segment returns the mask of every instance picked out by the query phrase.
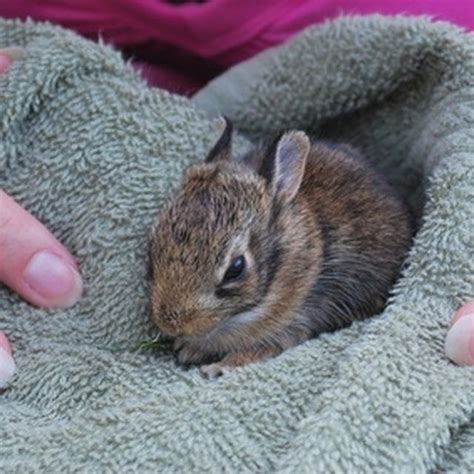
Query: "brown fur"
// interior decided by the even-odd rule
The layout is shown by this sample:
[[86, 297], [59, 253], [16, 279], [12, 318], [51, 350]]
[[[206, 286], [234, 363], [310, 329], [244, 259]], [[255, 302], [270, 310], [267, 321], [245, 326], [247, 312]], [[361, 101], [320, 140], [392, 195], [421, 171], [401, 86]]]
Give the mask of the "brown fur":
[[[226, 131], [204, 164], [189, 168], [175, 196], [161, 212], [152, 234], [151, 251], [152, 280], [151, 291], [151, 318], [162, 332], [176, 338], [175, 349], [182, 364], [205, 364], [201, 371], [210, 376], [218, 376], [224, 369], [271, 357], [320, 333], [337, 329], [382, 310], [411, 241], [412, 229], [408, 211], [388, 185], [348, 147], [309, 142], [302, 132], [287, 133], [278, 143], [278, 149], [256, 150], [239, 162], [230, 158], [230, 130]], [[236, 255], [245, 255], [248, 267], [243, 278], [224, 287], [220, 283], [229, 264]], [[275, 153], [283, 158], [275, 164]]]

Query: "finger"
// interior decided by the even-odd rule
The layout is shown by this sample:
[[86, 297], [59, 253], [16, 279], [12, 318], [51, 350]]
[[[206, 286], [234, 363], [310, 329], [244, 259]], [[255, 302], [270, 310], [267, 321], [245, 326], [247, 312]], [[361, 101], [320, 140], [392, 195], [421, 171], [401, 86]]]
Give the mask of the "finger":
[[450, 323], [450, 327], [451, 327], [462, 317], [468, 314], [470, 314], [474, 313], [474, 299], [473, 299], [469, 301], [456, 311]]
[[0, 331], [0, 348], [10, 354], [12, 353], [10, 344], [4, 332], [2, 331]]
[[447, 357], [460, 366], [474, 365], [474, 300], [471, 300], [457, 311], [453, 318], [452, 324], [448, 332], [445, 343], [445, 350]]
[[15, 371], [15, 364], [13, 358], [11, 354], [11, 350], [9, 342], [4, 333], [0, 331], [0, 389], [4, 388], [13, 375]]
[[4, 192], [0, 189], [0, 282], [5, 284], [23, 298], [34, 305], [47, 308], [65, 308], [74, 305], [82, 294], [82, 281], [73, 258], [48, 230]]

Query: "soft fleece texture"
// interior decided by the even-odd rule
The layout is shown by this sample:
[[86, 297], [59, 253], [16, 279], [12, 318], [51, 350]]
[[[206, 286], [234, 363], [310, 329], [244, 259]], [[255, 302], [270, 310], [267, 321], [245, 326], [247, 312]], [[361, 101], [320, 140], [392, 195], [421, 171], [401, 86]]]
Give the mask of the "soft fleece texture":
[[371, 13], [417, 15], [424, 14], [432, 16], [434, 20], [447, 20], [468, 29], [474, 29], [474, 10], [472, 0], [263, 0], [253, 1], [231, 0], [208, 0], [204, 2], [186, 1], [176, 5], [166, 0], [42, 0], [17, 0], [0, 2], [0, 17], [46, 20], [72, 29], [91, 39], [101, 38], [119, 48], [135, 59], [149, 83], [181, 94], [190, 95], [228, 67], [251, 57], [264, 49], [282, 43], [305, 27], [344, 14], [367, 14]]
[[[26, 45], [26, 58], [17, 61], [0, 80], [0, 185], [51, 228], [79, 259], [86, 286], [84, 299], [72, 309], [52, 313], [32, 308], [4, 288], [0, 289], [0, 326], [11, 338], [20, 371], [0, 399], [0, 471], [5, 472], [224, 472], [424, 472], [432, 469], [474, 472], [474, 369], [454, 367], [444, 356], [443, 343], [451, 313], [474, 293], [474, 47], [472, 38], [453, 27], [424, 20], [370, 17], [343, 19], [310, 29], [288, 44], [229, 71], [195, 98], [196, 103], [149, 88], [112, 51], [47, 25], [0, 22], [0, 45]], [[348, 141], [359, 147], [421, 209], [425, 202], [420, 228], [404, 271], [384, 314], [333, 334], [324, 335], [267, 362], [245, 367], [216, 381], [205, 381], [197, 371], [177, 368], [170, 353], [134, 353], [129, 347], [148, 337], [146, 272], [147, 234], [158, 208], [189, 163], [202, 159], [216, 137], [210, 123], [196, 107], [227, 113], [241, 131], [258, 138], [283, 128], [305, 128], [317, 136]]]

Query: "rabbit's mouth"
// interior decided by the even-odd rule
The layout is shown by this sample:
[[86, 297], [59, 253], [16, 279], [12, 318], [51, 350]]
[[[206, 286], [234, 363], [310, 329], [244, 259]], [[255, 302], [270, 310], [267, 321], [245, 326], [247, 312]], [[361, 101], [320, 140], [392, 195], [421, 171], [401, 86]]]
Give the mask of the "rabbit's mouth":
[[228, 338], [240, 331], [245, 327], [258, 320], [261, 318], [260, 310], [258, 306], [245, 310], [230, 317], [218, 324], [206, 334], [196, 337], [208, 343], [218, 342], [216, 340]]
[[194, 344], [205, 347], [209, 350], [219, 352], [233, 346], [236, 339], [242, 343], [242, 339], [252, 339], [251, 330], [252, 323], [261, 319], [261, 307], [256, 305], [249, 307], [238, 313], [217, 321], [209, 316], [196, 318], [178, 327], [164, 327], [162, 323], [161, 330], [169, 336]]

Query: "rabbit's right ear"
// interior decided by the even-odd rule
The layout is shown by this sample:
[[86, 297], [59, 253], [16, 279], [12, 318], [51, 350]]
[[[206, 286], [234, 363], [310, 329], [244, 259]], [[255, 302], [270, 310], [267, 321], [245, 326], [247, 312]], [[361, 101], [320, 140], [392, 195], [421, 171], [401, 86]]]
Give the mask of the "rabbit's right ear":
[[275, 197], [283, 202], [289, 202], [294, 198], [298, 191], [302, 181], [306, 164], [307, 157], [310, 150], [310, 141], [307, 135], [301, 131], [293, 131], [284, 134], [270, 148], [260, 170], [260, 173], [271, 187]]
[[231, 158], [232, 147], [231, 145], [233, 126], [229, 119], [225, 117], [219, 117], [217, 125], [223, 131], [219, 139], [209, 153], [205, 161], [208, 163], [214, 162], [222, 160], [230, 160]]

